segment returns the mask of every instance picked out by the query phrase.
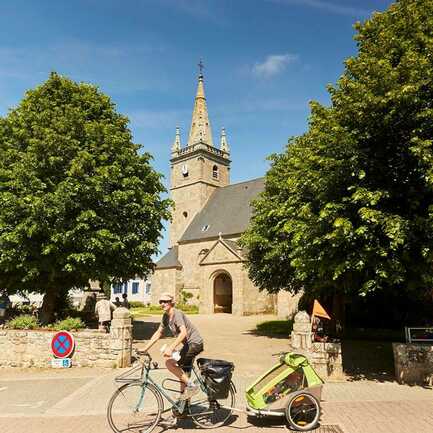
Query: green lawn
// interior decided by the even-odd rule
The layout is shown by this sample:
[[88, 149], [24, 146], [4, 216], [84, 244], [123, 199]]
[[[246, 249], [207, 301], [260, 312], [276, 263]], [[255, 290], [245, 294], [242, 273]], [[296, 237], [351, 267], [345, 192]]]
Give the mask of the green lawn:
[[[162, 315], [163, 311], [160, 306], [149, 305], [151, 306], [131, 307], [130, 312], [133, 318], [145, 317], [151, 315]], [[198, 314], [198, 307], [194, 306], [186, 305], [188, 306], [180, 305], [176, 305], [176, 307], [187, 314]]]
[[263, 335], [270, 335], [268, 336], [277, 335], [283, 335], [290, 336], [293, 326], [293, 320], [274, 320], [272, 321], [268, 321], [257, 324], [256, 327], [257, 332]]

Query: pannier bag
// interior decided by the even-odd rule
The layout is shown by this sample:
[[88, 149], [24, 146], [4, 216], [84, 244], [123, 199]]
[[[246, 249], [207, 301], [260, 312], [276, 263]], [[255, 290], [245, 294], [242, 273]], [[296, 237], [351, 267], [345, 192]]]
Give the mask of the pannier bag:
[[216, 360], [203, 358], [197, 359], [197, 361], [206, 385], [208, 389], [208, 395], [211, 400], [226, 399], [229, 395], [229, 393], [232, 375], [234, 368], [234, 364], [230, 362], [222, 360]]

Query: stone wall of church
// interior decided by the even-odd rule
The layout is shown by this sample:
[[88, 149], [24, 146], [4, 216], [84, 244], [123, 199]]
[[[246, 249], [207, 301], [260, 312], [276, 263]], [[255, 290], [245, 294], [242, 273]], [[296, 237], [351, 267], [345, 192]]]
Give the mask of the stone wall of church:
[[176, 301], [178, 299], [180, 290], [181, 290], [183, 285], [182, 280], [182, 274], [180, 270], [173, 268], [171, 269], [158, 269], [153, 273], [151, 283], [152, 290], [151, 291], [151, 304], [157, 305], [161, 294], [167, 292], [173, 295]]
[[270, 295], [265, 291], [260, 291], [253, 283], [249, 278], [247, 270], [243, 266], [242, 270], [243, 302], [243, 315], [257, 314], [272, 313], [276, 312], [277, 306], [277, 299], [276, 295]]

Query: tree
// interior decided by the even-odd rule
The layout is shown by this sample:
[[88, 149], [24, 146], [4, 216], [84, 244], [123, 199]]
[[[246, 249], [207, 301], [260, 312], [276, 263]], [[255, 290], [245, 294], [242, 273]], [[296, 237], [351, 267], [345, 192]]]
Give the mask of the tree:
[[266, 175], [264, 192], [254, 203], [254, 214], [249, 228], [240, 240], [248, 251], [248, 267], [250, 277], [260, 289], [275, 292], [284, 289], [298, 291], [302, 288], [311, 296], [323, 294], [364, 294], [380, 290], [405, 290], [420, 293], [430, 290], [433, 285], [433, 157], [432, 149], [433, 131], [433, 0], [400, 0], [383, 13], [377, 13], [363, 24], [356, 23], [358, 54], [345, 62], [345, 71], [335, 86], [330, 87], [331, 107], [325, 107], [313, 102], [308, 132], [302, 136], [291, 139], [284, 153], [271, 156], [272, 166]]
[[139, 153], [140, 145], [133, 144], [127, 118], [117, 113], [112, 102], [94, 86], [82, 83], [78, 84], [53, 72], [45, 83], [27, 93], [19, 105], [0, 121], [0, 286], [12, 293], [22, 290], [44, 293], [43, 322], [52, 320], [57, 297], [72, 287], [86, 287], [89, 279], [102, 281], [124, 279], [146, 274], [152, 267], [151, 255], [156, 254], [163, 220], [169, 218], [170, 200], [159, 198], [164, 189], [160, 176], [150, 165], [151, 156], [147, 153]]

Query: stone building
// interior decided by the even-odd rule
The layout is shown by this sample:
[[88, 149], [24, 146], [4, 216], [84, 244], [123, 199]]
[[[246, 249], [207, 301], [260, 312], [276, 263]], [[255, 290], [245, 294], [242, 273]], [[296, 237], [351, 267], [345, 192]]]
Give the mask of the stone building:
[[192, 300], [199, 304], [200, 312], [205, 314], [223, 312], [239, 315], [255, 314], [266, 312], [276, 312], [278, 303], [287, 309], [290, 298], [286, 295], [269, 295], [259, 291], [248, 277], [248, 273], [244, 267], [245, 253], [239, 245], [237, 241], [248, 225], [251, 215], [250, 203], [264, 188], [264, 179], [260, 178], [235, 184], [230, 184], [230, 151], [224, 127], [221, 132], [219, 148], [214, 146], [204, 90], [204, 76], [200, 73], [188, 141], [185, 147], [181, 147], [180, 130], [176, 127], [176, 135], [171, 151], [171, 181], [170, 189], [171, 197], [175, 204], [172, 221], [169, 230], [169, 251], [157, 262], [152, 279], [152, 303], [157, 303], [161, 292], [171, 292], [178, 301], [182, 290], [193, 294]]

